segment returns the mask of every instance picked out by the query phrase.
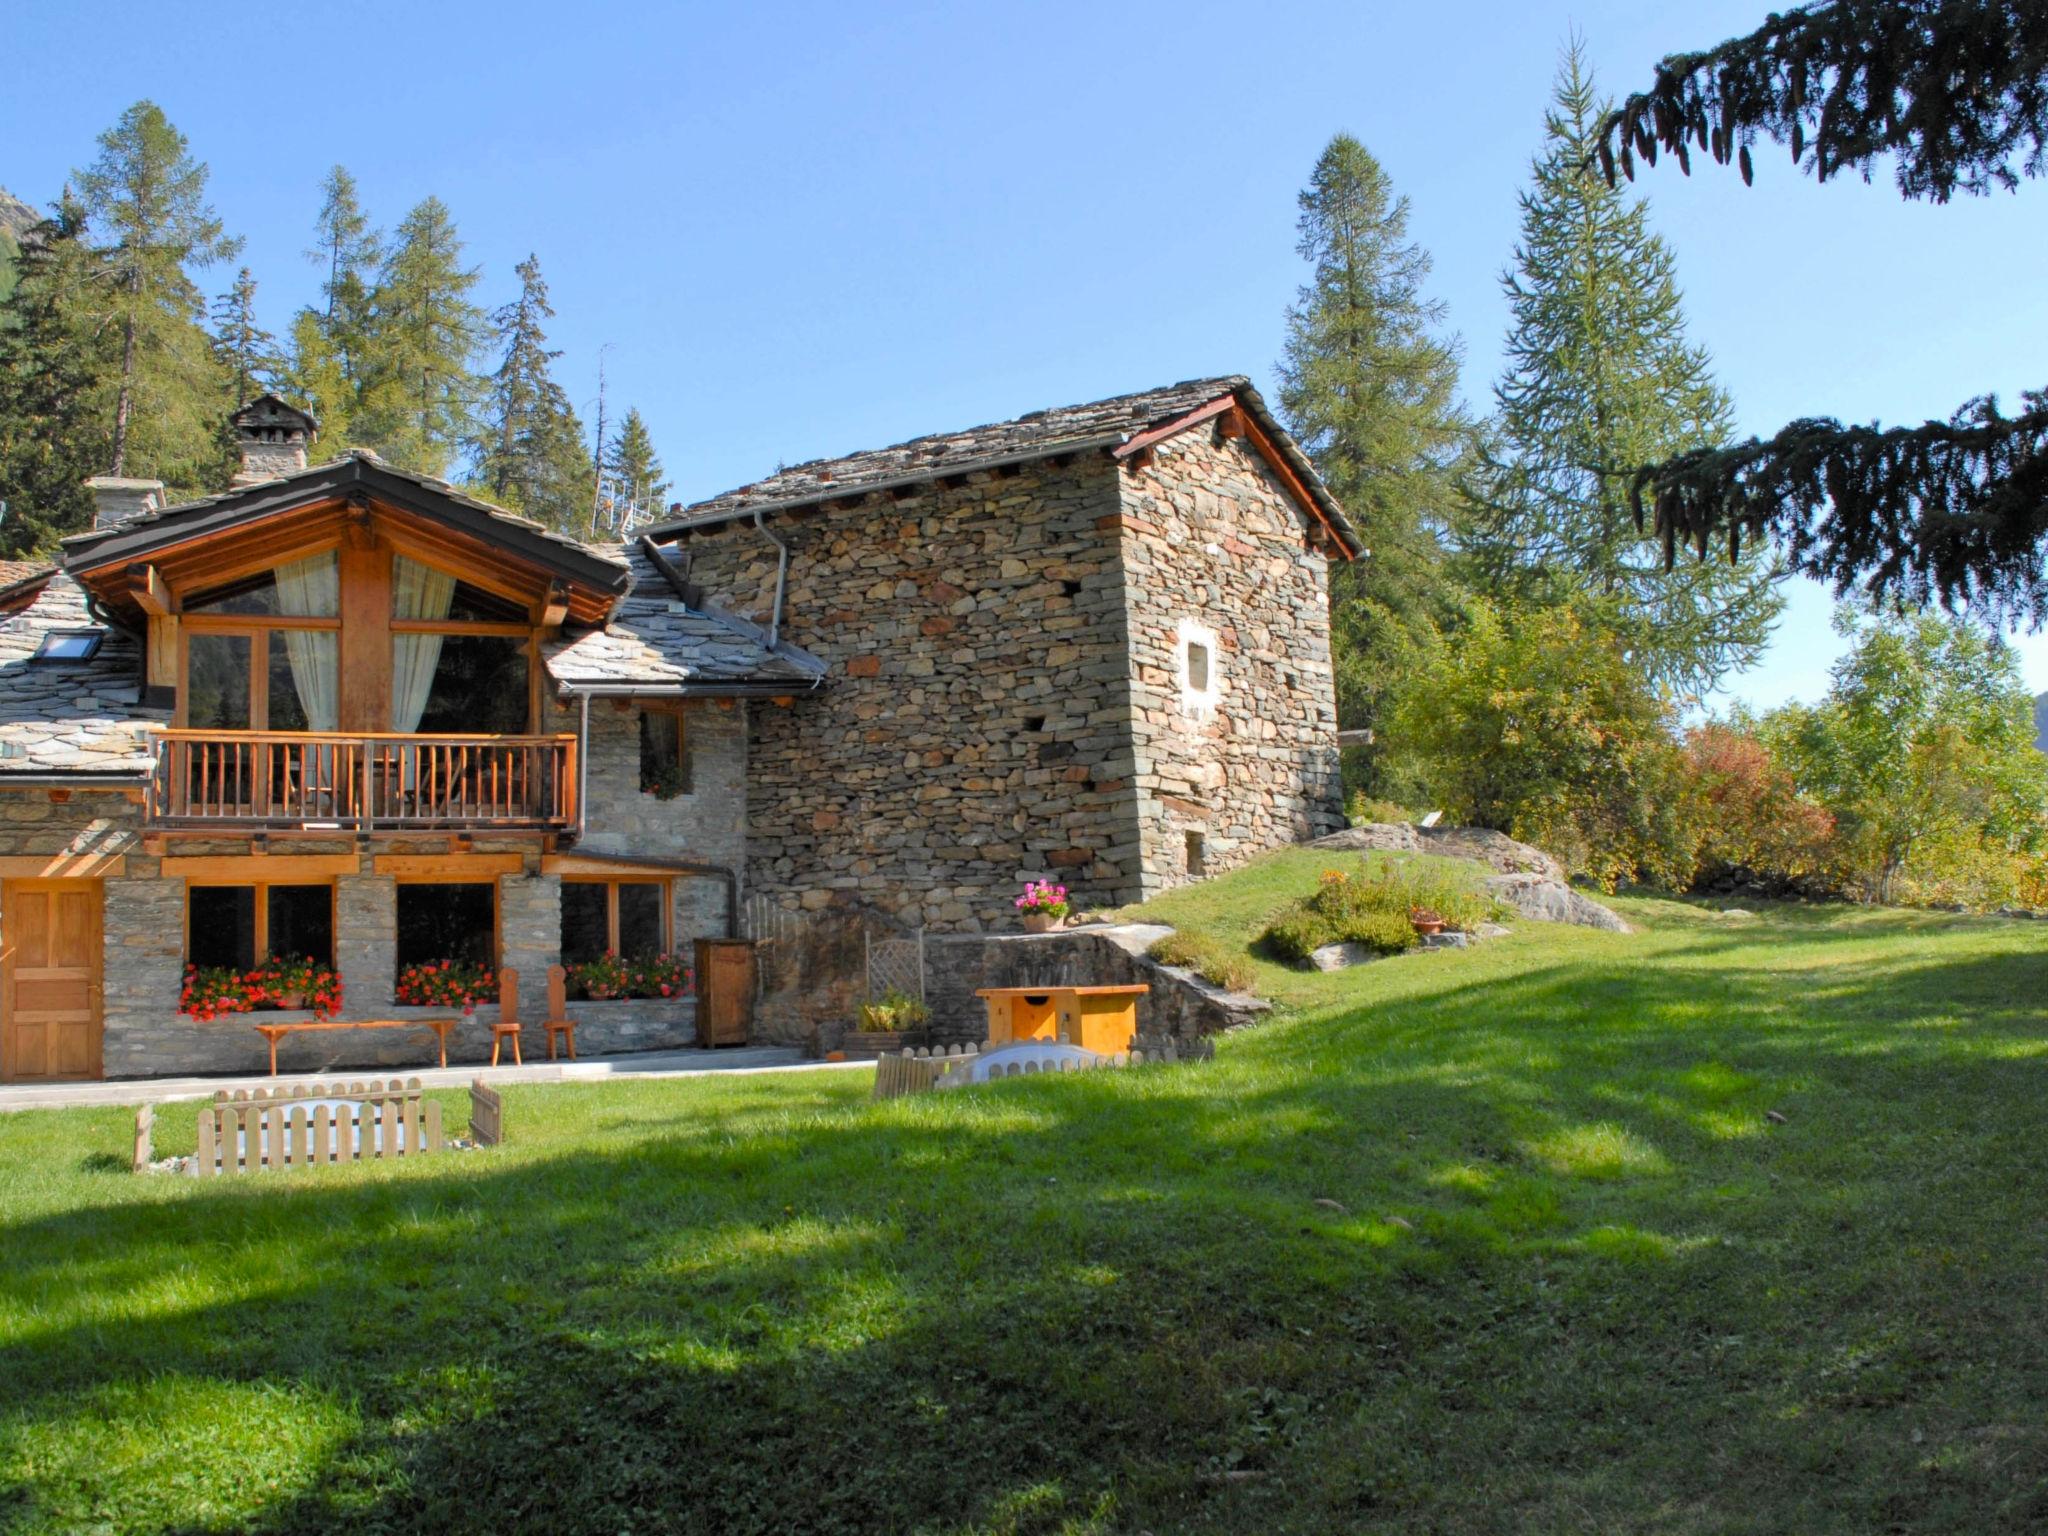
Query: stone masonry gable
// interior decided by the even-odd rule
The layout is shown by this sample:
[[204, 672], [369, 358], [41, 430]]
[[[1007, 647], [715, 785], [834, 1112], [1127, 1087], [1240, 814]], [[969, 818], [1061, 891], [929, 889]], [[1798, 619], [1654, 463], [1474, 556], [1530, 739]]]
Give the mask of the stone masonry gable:
[[899, 494], [921, 481], [1001, 468], [1012, 469], [1037, 459], [1100, 449], [1132, 450], [1138, 442], [1229, 398], [1248, 414], [1342, 540], [1355, 550], [1357, 543], [1338, 505], [1305, 453], [1294, 443], [1244, 376], [1232, 375], [1194, 380], [1077, 405], [1053, 408], [962, 431], [932, 434], [889, 447], [804, 463], [685, 509], [679, 518], [648, 530], [657, 540], [679, 531], [885, 490]]

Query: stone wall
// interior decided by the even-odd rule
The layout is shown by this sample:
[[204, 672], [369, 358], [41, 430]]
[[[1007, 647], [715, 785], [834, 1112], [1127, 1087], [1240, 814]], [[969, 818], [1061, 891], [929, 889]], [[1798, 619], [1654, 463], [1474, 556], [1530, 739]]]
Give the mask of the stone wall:
[[[1237, 866], [1257, 852], [1333, 832], [1344, 824], [1328, 614], [1327, 557], [1306, 542], [1307, 516], [1246, 441], [1199, 427], [1161, 443], [1151, 464], [1123, 477], [1122, 563], [1127, 577], [1130, 700], [1139, 802], [1142, 897]], [[1207, 689], [1194, 689], [1188, 678], [1190, 640], [1209, 648]], [[1200, 868], [1190, 869], [1190, 833], [1200, 838]]]
[[926, 997], [933, 1011], [932, 1033], [936, 1044], [981, 1042], [987, 1035], [986, 1003], [975, 995], [978, 988], [1069, 985], [1148, 985], [1152, 990], [1137, 1001], [1137, 1031], [1142, 1038], [1170, 1038], [1184, 1045], [1263, 1019], [1271, 1005], [1259, 999], [1221, 992], [1185, 971], [1161, 966], [1145, 957], [1146, 947], [1169, 930], [1155, 926], [1067, 930], [1041, 935], [953, 935], [931, 940]]
[[[784, 708], [755, 707], [749, 765], [750, 887], [813, 909], [859, 901], [944, 932], [1008, 926], [1010, 901], [1024, 880], [1049, 874], [1068, 885], [1078, 906], [1123, 905], [1188, 879], [1188, 832], [1201, 833], [1205, 872], [1225, 870], [1260, 851], [1342, 825], [1325, 556], [1308, 546], [1305, 517], [1257, 455], [1206, 425], [1163, 443], [1148, 468], [1125, 472], [1101, 452], [892, 493], [773, 524], [791, 550], [783, 633], [833, 666], [830, 687]], [[690, 538], [691, 577], [718, 600], [764, 623], [772, 606], [776, 548], [742, 525]], [[1183, 630], [1190, 622], [1215, 636], [1215, 703], [1191, 710], [1182, 701]]]
[[[978, 472], [952, 488], [933, 483], [773, 526], [791, 548], [784, 635], [832, 665], [831, 686], [785, 707], [755, 705], [750, 749], [749, 878], [751, 889], [814, 909], [861, 900], [912, 924], [969, 930], [1009, 920], [1009, 902], [1027, 877], [1058, 875], [1084, 903], [1119, 903], [1137, 889], [1138, 842], [1124, 683], [1123, 579], [1117, 551], [1118, 469], [1097, 453], [1060, 465], [1048, 459], [1008, 476]], [[717, 599], [765, 623], [772, 604], [776, 548], [745, 525], [690, 539], [691, 577]]]
[[[682, 728], [690, 769], [690, 790], [667, 801], [640, 791], [640, 709], [610, 700], [591, 701], [586, 771], [586, 826], [574, 852], [674, 858], [731, 868], [744, 881], [747, 855], [748, 729], [745, 705], [731, 700], [692, 701], [682, 706]], [[674, 882], [674, 933], [678, 951], [687, 953], [694, 937], [722, 937], [727, 931], [727, 889], [717, 877], [677, 875]], [[579, 710], [551, 700], [543, 727], [550, 732], [576, 732]]]

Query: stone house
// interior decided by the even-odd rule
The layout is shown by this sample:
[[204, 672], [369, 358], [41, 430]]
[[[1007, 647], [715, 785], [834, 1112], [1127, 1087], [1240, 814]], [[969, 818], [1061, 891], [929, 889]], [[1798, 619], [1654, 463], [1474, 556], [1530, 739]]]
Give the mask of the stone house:
[[[309, 463], [316, 423], [270, 396], [236, 414], [244, 468], [225, 494], [169, 507], [154, 482], [95, 480], [99, 519], [51, 564], [0, 571], [0, 1081], [250, 1070], [265, 1058], [249, 1016], [192, 1019], [177, 1007], [187, 966], [250, 968], [269, 954], [307, 954], [341, 973], [344, 1022], [445, 1014], [397, 1004], [400, 972], [436, 960], [518, 968], [535, 1005], [546, 968], [604, 954], [685, 953], [695, 938], [738, 932], [745, 910], [870, 911], [941, 931], [1002, 926], [1024, 878], [1053, 874], [1084, 904], [1121, 904], [1341, 824], [1325, 566], [1361, 552], [1340, 508], [1246, 380], [1206, 379], [798, 467], [670, 515], [619, 545], [583, 545], [362, 452]], [[687, 995], [578, 1002], [585, 1052], [684, 1044], [695, 1036]], [[420, 1061], [415, 1031], [334, 1031], [291, 1038], [291, 1066]], [[451, 1054], [472, 1058], [489, 1044], [480, 1022], [451, 1037]]]

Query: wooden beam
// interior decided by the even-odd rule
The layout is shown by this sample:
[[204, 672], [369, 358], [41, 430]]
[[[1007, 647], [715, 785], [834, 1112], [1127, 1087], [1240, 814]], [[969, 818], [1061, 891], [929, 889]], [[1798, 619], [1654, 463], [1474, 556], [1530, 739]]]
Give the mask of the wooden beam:
[[430, 878], [441, 875], [471, 877], [483, 875], [516, 875], [525, 873], [525, 855], [518, 853], [473, 853], [466, 854], [381, 854], [374, 857], [374, 870], [376, 874], [407, 878]]
[[1302, 480], [1262, 430], [1247, 414], [1245, 420], [1246, 438], [1260, 454], [1274, 474], [1320, 525], [1346, 561], [1357, 558]]
[[48, 793], [48, 798], [51, 804], [61, 805], [69, 803], [72, 796], [72, 791], [68, 789], [51, 789]]
[[1158, 443], [1236, 407], [1235, 394], [1225, 394], [1157, 427], [1135, 435], [1113, 451], [1112, 456], [1121, 461], [1128, 461], [1145, 454]]
[[558, 582], [550, 586], [541, 608], [540, 623], [543, 628], [557, 629], [565, 622], [569, 609], [567, 587]]
[[178, 683], [179, 651], [179, 618], [172, 614], [152, 615], [147, 618], [145, 683], [148, 687], [176, 689]]
[[161, 859], [160, 871], [165, 878], [283, 883], [316, 883], [360, 873], [360, 860], [353, 854], [308, 855], [250, 854], [242, 855], [170, 856]]
[[135, 564], [127, 568], [130, 595], [143, 612], [152, 616], [168, 615], [172, 610], [172, 597], [155, 565]]
[[1217, 420], [1217, 429], [1220, 436], [1227, 439], [1245, 436], [1247, 429], [1247, 419], [1241, 407], [1233, 403], [1231, 407], [1220, 414]]
[[125, 855], [89, 851], [0, 857], [0, 877], [11, 879], [70, 879], [116, 877], [125, 874]]
[[596, 854], [569, 854], [544, 855], [541, 862], [541, 873], [565, 876], [594, 876], [613, 878], [665, 879], [675, 874], [688, 872], [662, 866], [658, 858], [642, 861], [621, 857], [614, 858]]

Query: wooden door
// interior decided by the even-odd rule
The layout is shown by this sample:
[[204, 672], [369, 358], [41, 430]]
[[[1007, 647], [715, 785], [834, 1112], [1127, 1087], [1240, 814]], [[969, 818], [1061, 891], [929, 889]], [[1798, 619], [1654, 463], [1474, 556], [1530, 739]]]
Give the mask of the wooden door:
[[10, 881], [0, 888], [0, 1082], [98, 1078], [102, 1075], [101, 1034], [102, 887], [99, 881]]

